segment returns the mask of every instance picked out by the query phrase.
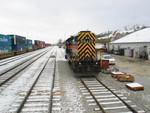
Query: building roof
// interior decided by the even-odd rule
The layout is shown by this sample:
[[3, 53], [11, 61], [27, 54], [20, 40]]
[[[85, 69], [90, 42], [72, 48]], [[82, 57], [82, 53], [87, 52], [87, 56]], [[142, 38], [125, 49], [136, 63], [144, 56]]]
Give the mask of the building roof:
[[112, 42], [110, 43], [135, 43], [139, 42], [137, 43], [142, 42], [150, 42], [150, 28], [146, 28], [141, 30], [140, 30], [128, 35], [124, 37], [119, 39]]

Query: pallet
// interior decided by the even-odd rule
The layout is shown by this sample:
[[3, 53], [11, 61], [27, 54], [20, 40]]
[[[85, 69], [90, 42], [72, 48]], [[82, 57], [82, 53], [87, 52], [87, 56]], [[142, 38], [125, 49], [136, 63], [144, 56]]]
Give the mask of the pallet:
[[135, 91], [138, 90], [144, 90], [144, 86], [138, 83], [128, 83], [130, 84], [126, 84], [126, 87], [130, 89]]
[[133, 82], [134, 80], [134, 76], [126, 74], [120, 76], [118, 76], [117, 80], [121, 82]]
[[117, 78], [120, 76], [122, 76], [126, 74], [122, 72], [112, 72], [111, 75], [112, 77]]

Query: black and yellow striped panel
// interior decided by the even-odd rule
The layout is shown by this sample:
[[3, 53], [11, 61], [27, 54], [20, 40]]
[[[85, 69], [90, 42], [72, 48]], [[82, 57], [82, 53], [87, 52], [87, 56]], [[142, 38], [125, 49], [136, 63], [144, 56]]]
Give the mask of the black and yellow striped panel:
[[82, 60], [83, 60], [87, 57], [91, 57], [94, 61], [96, 59], [96, 55], [95, 44], [95, 40], [96, 38], [94, 33], [88, 32], [82, 32], [78, 33], [78, 57], [79, 61]]

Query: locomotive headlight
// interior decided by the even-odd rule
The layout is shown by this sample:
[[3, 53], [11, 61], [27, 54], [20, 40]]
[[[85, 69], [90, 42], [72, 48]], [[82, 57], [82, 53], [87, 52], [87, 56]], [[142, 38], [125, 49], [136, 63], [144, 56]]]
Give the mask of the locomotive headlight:
[[98, 62], [95, 63], [98, 64]]
[[89, 37], [86, 37], [86, 39], [89, 39]]
[[79, 65], [81, 65], [81, 62], [79, 62]]

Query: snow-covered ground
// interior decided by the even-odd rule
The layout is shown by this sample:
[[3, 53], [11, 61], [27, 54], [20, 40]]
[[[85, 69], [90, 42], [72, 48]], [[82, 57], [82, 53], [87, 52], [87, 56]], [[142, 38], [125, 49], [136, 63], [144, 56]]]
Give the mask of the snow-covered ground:
[[[5, 65], [0, 66], [0, 74], [12, 68], [13, 67], [17, 66], [17, 65], [21, 64], [21, 63], [26, 61], [34, 56], [35, 56], [43, 51], [43, 50], [37, 50], [39, 51], [35, 52], [32, 54], [23, 58], [17, 60], [13, 62], [9, 63]], [[1, 61], [3, 61], [7, 60], [5, 59], [3, 60]], [[23, 57], [25, 55], [23, 54], [22, 54]], [[7, 58], [10, 59], [12, 58]], [[45, 50], [47, 49], [43, 49]], [[20, 56], [21, 58], [21, 54]], [[13, 58], [15, 58], [14, 56]], [[27, 54], [28, 54], [28, 53], [27, 52]]]
[[[82, 94], [79, 87], [80, 85], [80, 83], [71, 69], [66, 59], [65, 58], [65, 54], [64, 56], [65, 50], [62, 48], [54, 47], [55, 52], [51, 55], [54, 56], [56, 56], [57, 65], [56, 72], [57, 82], [59, 82], [59, 91], [60, 91], [64, 92], [60, 94], [61, 98], [60, 105], [61, 103], [61, 109], [57, 113], [63, 112], [64, 113], [84, 113], [88, 112], [91, 113], [95, 112], [92, 107], [88, 105], [87, 100], [86, 100], [84, 95], [82, 95]], [[31, 81], [35, 78], [38, 72], [42, 65], [49, 56], [47, 55], [46, 55], [40, 59], [29, 68], [31, 69], [26, 70], [20, 77], [9, 86], [0, 93], [0, 113], [5, 113], [10, 109], [12, 104], [14, 104], [14, 103], [21, 91], [23, 91], [30, 86]], [[149, 104], [147, 104], [149, 99], [149, 94], [148, 92], [145, 98], [143, 91], [139, 92], [137, 92], [129, 91], [124, 85], [125, 83], [116, 82], [110, 75], [108, 75], [100, 73], [99, 76], [98, 74], [100, 80], [104, 81], [106, 84], [111, 85], [116, 89], [117, 89], [121, 92], [130, 94], [129, 97], [133, 102], [139, 102], [140, 99], [141, 101], [141, 102], [145, 103], [146, 109], [149, 109]], [[136, 95], [142, 95], [138, 100]], [[146, 92], [150, 90], [147, 89], [149, 88], [145, 86], [146, 89], [145, 90]], [[50, 64], [49, 62], [49, 66], [52, 66], [51, 62]], [[124, 95], [128, 96], [127, 94]]]
[[[50, 52], [38, 60], [27, 69], [29, 70], [27, 70], [17, 79], [10, 85], [3, 90], [0, 94], [0, 113], [6, 113], [9, 109], [10, 107], [18, 96], [21, 91], [24, 90], [28, 83], [33, 79], [36, 74], [37, 72], [38, 74], [39, 69], [48, 57], [51, 51], [48, 51]], [[1, 71], [5, 69], [10, 68], [12, 66], [16, 65], [21, 62], [31, 57], [31, 56], [24, 58], [20, 60], [16, 61], [6, 65], [6, 66], [3, 67], [5, 68], [1, 68]]]
[[67, 61], [65, 58], [65, 54], [64, 56], [65, 52], [65, 49], [61, 48], [59, 48], [61, 49], [57, 48], [57, 55], [56, 60], [59, 61]]

